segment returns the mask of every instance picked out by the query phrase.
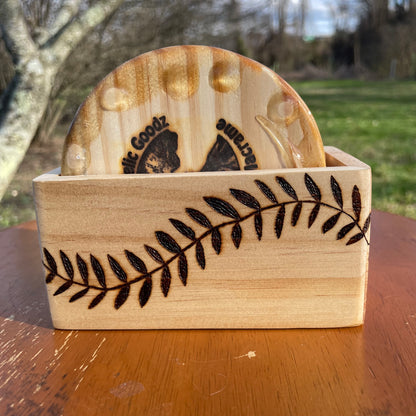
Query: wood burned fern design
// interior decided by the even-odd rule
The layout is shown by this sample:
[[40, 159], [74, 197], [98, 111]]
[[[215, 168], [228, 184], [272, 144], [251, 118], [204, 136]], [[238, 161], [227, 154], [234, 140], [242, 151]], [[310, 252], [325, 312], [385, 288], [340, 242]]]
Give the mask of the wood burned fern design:
[[[289, 221], [294, 228], [302, 214], [304, 205], [313, 205], [308, 217], [308, 229], [314, 224], [322, 211], [329, 211], [331, 215], [320, 225], [323, 234], [335, 228], [341, 216], [346, 216], [350, 221], [338, 230], [336, 239], [341, 240], [352, 234], [346, 242], [347, 247], [363, 239], [369, 244], [367, 234], [370, 224], [370, 215], [361, 222], [361, 196], [357, 185], [353, 187], [351, 198], [352, 215], [345, 211], [342, 190], [335, 178], [331, 175], [330, 188], [334, 202], [324, 202], [319, 188], [310, 175], [305, 174], [304, 179], [305, 186], [311, 198], [300, 200], [294, 188], [285, 178], [277, 176], [276, 181], [289, 199], [280, 202], [270, 187], [260, 180], [255, 180], [255, 184], [270, 203], [264, 205], [253, 195], [241, 189], [229, 189], [232, 196], [237, 202], [252, 210], [247, 214], [241, 215], [236, 207], [224, 199], [212, 197], [203, 197], [208, 206], [227, 220], [215, 225], [206, 215], [197, 209], [186, 208], [186, 213], [193, 222], [189, 225], [177, 219], [170, 218], [170, 222], [177, 231], [189, 240], [188, 245], [182, 246], [169, 234], [163, 231], [155, 231], [157, 243], [169, 253], [170, 257], [164, 258], [158, 249], [148, 245], [144, 246], [147, 255], [156, 262], [157, 266], [149, 270], [144, 261], [131, 251], [125, 250], [124, 254], [134, 271], [134, 276], [129, 278], [128, 273], [115, 258], [107, 253], [107, 261], [114, 275], [118, 280], [118, 284], [108, 287], [106, 272], [99, 259], [90, 253], [89, 263], [77, 253], [74, 264], [64, 251], [58, 252], [65, 273], [59, 272], [56, 260], [46, 248], [43, 249], [44, 257], [43, 264], [47, 271], [46, 283], [51, 283], [56, 277], [64, 281], [55, 292], [54, 296], [60, 295], [72, 287], [79, 288], [70, 298], [68, 302], [75, 302], [93, 290], [94, 296], [89, 304], [88, 309], [96, 307], [106, 296], [109, 292], [116, 292], [114, 307], [118, 310], [128, 299], [132, 285], [142, 282], [139, 294], [139, 305], [144, 308], [151, 295], [155, 276], [160, 276], [160, 287], [165, 298], [169, 293], [172, 277], [172, 264], [177, 262], [177, 273], [182, 284], [186, 286], [188, 278], [188, 257], [193, 250], [198, 266], [204, 270], [206, 266], [206, 257], [203, 243], [210, 244], [217, 255], [221, 253], [225, 229], [230, 228], [231, 241], [237, 250], [240, 246], [243, 234], [241, 226], [253, 218], [255, 234], [260, 241], [263, 234], [263, 215], [264, 211], [277, 210], [273, 228], [277, 239], [281, 238], [284, 225]], [[192, 226], [194, 222], [206, 230], [198, 236]], [[75, 281], [75, 268], [81, 278]], [[289, 211], [290, 205], [294, 208]]]

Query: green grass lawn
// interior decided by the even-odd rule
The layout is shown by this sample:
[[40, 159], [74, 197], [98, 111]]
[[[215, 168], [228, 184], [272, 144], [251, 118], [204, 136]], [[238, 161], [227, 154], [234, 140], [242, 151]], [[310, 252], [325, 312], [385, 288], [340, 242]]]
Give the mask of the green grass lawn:
[[291, 83], [309, 107], [317, 122], [325, 145], [335, 146], [361, 160], [371, 166], [373, 178], [373, 208], [395, 213], [416, 219], [416, 82], [371, 82], [343, 80], [344, 81], [312, 81]]

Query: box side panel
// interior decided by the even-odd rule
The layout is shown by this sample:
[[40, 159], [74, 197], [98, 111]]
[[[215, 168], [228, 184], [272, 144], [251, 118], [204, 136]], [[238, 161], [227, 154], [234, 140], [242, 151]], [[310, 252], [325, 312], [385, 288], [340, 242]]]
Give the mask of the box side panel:
[[110, 328], [246, 328], [328, 327], [359, 325], [363, 320], [369, 242], [365, 224], [370, 211], [371, 178], [369, 169], [360, 169], [346, 171], [331, 169], [306, 172], [302, 170], [255, 172], [247, 175], [191, 176], [138, 177], [121, 179], [61, 180], [36, 181], [35, 185], [40, 233], [46, 270], [51, 311], [56, 327], [87, 329]]

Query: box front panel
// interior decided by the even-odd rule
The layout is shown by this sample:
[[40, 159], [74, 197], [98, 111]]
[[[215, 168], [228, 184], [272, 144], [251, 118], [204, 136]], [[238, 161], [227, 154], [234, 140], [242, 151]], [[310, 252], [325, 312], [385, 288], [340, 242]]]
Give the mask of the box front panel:
[[159, 175], [140, 175], [113, 177], [49, 177], [35, 181], [38, 218], [51, 310], [55, 326], [61, 328], [232, 328], [325, 327], [359, 325], [363, 320], [369, 242], [370, 184], [370, 169], [346, 167], [207, 174]]

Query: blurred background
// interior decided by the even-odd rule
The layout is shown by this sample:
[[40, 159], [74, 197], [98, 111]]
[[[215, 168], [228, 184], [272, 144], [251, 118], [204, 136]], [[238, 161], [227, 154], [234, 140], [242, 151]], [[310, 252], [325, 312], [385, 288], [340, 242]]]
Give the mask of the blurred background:
[[31, 187], [31, 179], [59, 166], [64, 138], [77, 109], [95, 85], [108, 73], [125, 61], [147, 51], [171, 45], [198, 44], [222, 47], [252, 58], [270, 67], [286, 79], [299, 93], [311, 110], [318, 124], [325, 145], [334, 145], [371, 165], [373, 172], [373, 208], [416, 218], [416, 0], [194, 0], [0, 0], [0, 7], [0, 207], [0, 229], [35, 218]]

